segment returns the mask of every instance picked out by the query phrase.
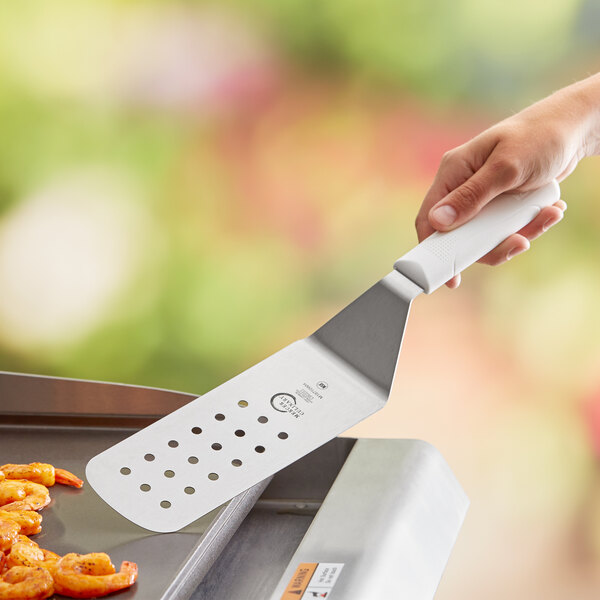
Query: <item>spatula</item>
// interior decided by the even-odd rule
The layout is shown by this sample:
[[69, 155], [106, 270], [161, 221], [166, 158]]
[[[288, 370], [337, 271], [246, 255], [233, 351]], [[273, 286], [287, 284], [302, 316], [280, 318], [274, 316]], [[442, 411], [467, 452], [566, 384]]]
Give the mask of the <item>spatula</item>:
[[553, 182], [538, 190], [524, 194], [505, 194], [493, 200], [472, 220], [449, 233], [434, 233], [398, 260], [391, 272], [306, 339], [297, 341], [218, 387], [91, 459], [85, 471], [90, 484], [109, 505], [137, 525], [156, 532], [168, 532], [180, 529], [348, 429], [386, 405], [392, 383], [411, 302], [422, 292], [430, 293], [472, 264], [509, 236], [529, 223], [542, 208], [558, 201], [560, 192], [557, 182]]

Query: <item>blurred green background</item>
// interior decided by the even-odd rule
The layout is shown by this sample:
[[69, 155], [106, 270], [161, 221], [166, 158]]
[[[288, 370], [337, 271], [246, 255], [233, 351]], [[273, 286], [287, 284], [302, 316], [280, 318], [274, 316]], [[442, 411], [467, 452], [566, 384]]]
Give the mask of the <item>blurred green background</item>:
[[[414, 218], [443, 153], [504, 117], [559, 88], [598, 70], [600, 59], [600, 6], [593, 0], [454, 0], [269, 0], [225, 2], [24, 0], [0, 3], [0, 369], [134, 383], [202, 393], [283, 346], [308, 334], [391, 268], [394, 260], [415, 243]], [[472, 509], [438, 594], [439, 599], [597, 598], [600, 581], [600, 327], [596, 309], [600, 304], [600, 171], [597, 159], [586, 159], [561, 188], [569, 207], [565, 220], [524, 255], [499, 269], [471, 268], [458, 291], [441, 290], [415, 304], [390, 406], [348, 434], [424, 438], [441, 449], [472, 498]]]

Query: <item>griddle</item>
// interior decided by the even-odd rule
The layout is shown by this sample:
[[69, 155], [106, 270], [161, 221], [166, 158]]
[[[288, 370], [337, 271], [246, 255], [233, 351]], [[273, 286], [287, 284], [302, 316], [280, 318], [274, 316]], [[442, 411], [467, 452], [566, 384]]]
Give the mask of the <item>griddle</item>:
[[[270, 478], [242, 493], [177, 533], [155, 534], [131, 523], [103, 502], [87, 484], [80, 490], [58, 486], [51, 488], [52, 503], [43, 511], [43, 531], [33, 538], [42, 546], [58, 553], [106, 551], [117, 565], [124, 559], [138, 563], [140, 575], [135, 586], [115, 596], [122, 600], [257, 600], [320, 597], [335, 600], [383, 597], [387, 579], [380, 573], [391, 568], [405, 576], [393, 590], [412, 600], [432, 599], [466, 512], [469, 502], [436, 449], [417, 440], [357, 440], [337, 437]], [[144, 387], [0, 372], [0, 463], [50, 462], [83, 477], [85, 463], [94, 455], [194, 399], [196, 395]], [[291, 582], [305, 563], [341, 570], [334, 588], [315, 588], [317, 575], [303, 587], [286, 596]], [[364, 596], [364, 585], [377, 596]]]

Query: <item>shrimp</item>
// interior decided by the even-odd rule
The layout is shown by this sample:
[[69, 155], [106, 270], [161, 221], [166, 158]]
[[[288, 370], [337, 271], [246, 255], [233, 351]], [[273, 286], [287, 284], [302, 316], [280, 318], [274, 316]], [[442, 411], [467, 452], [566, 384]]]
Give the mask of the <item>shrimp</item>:
[[0, 482], [0, 506], [16, 501], [23, 500], [27, 494], [25, 490], [18, 482], [5, 480], [5, 481]]
[[0, 578], [0, 600], [43, 600], [53, 595], [54, 591], [53, 579], [49, 572], [40, 567], [35, 568], [18, 566], [10, 569]]
[[50, 497], [48, 489], [43, 485], [24, 480], [5, 480], [0, 483], [0, 508], [7, 511], [24, 510], [39, 510], [50, 504]]
[[13, 544], [7, 559], [7, 566], [10, 568], [15, 566], [36, 567], [41, 567], [46, 569], [52, 574], [58, 561], [61, 557], [56, 553], [40, 548], [38, 544], [23, 535], [19, 535], [17, 541]]
[[31, 535], [39, 533], [41, 529], [42, 516], [38, 512], [27, 510], [18, 510], [8, 511], [0, 509], [0, 520], [7, 520], [16, 522], [20, 527], [19, 533], [25, 535]]
[[5, 475], [3, 471], [0, 470], [0, 482], [4, 480], [5, 479]]
[[127, 588], [134, 584], [137, 578], [138, 570], [137, 564], [126, 561], [122, 562], [120, 571], [115, 573], [115, 568], [107, 554], [103, 553], [80, 554], [70, 553], [62, 557], [57, 563], [53, 573], [55, 591], [60, 594], [74, 598], [90, 598], [104, 596], [113, 592]]
[[8, 520], [0, 519], [0, 551], [7, 552], [18, 539], [20, 527], [17, 523]]
[[0, 472], [4, 473], [6, 479], [23, 479], [49, 487], [53, 486], [56, 483], [73, 486], [79, 488], [83, 487], [83, 481], [68, 471], [56, 468], [51, 464], [35, 462], [28, 464], [7, 464], [0, 466]]

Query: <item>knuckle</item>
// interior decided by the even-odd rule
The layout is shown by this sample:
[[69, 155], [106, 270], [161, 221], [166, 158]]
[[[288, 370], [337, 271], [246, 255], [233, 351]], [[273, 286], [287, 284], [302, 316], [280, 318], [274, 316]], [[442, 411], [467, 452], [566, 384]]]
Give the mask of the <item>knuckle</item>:
[[469, 180], [460, 187], [455, 190], [452, 203], [459, 212], [469, 212], [479, 204], [480, 198], [482, 198], [484, 194], [484, 189], [478, 182]]
[[521, 169], [520, 165], [516, 159], [512, 157], [506, 157], [506, 156], [496, 160], [492, 166], [493, 169], [497, 177], [501, 179], [501, 182], [506, 185], [511, 185], [517, 182], [521, 174]]
[[445, 152], [442, 157], [441, 162], [442, 165], [447, 165], [447, 164], [452, 162], [456, 156], [457, 151], [456, 149], [452, 149]]

